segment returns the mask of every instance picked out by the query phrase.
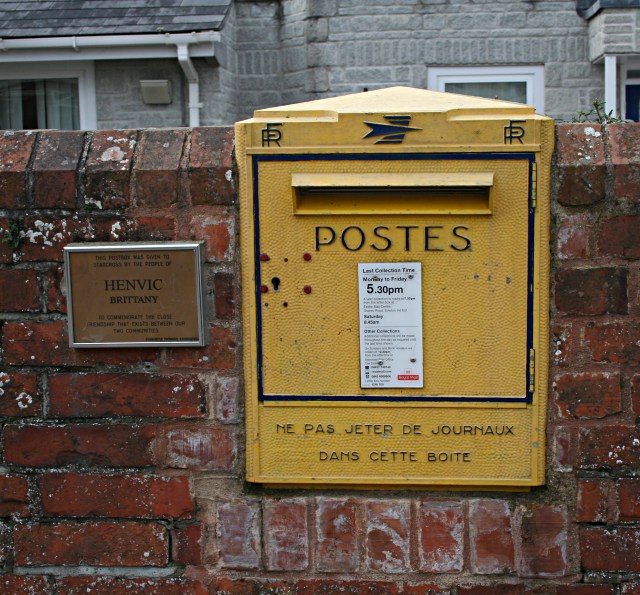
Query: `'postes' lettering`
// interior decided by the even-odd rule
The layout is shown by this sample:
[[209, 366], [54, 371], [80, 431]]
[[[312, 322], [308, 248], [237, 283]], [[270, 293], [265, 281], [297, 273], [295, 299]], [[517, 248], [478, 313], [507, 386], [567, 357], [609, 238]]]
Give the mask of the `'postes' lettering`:
[[354, 225], [349, 225], [340, 230], [330, 226], [315, 226], [315, 250], [320, 251], [327, 248], [341, 248], [348, 251], [358, 251], [364, 248], [369, 248], [382, 252], [392, 250], [436, 252], [447, 250], [466, 251], [471, 249], [472, 241], [468, 234], [469, 228], [464, 225], [457, 225], [449, 228], [439, 225], [428, 225], [421, 228], [414, 225], [399, 225], [393, 226], [379, 225], [369, 229]]

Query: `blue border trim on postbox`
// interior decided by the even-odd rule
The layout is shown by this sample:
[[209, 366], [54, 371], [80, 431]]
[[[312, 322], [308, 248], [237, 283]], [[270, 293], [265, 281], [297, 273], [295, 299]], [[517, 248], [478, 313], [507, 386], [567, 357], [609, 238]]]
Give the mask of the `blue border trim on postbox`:
[[[258, 401], [278, 402], [309, 401], [358, 402], [444, 402], [531, 403], [534, 391], [530, 391], [530, 353], [533, 348], [533, 285], [534, 281], [535, 211], [533, 203], [533, 172], [535, 161], [535, 153], [524, 152], [520, 153], [426, 153], [378, 154], [374, 153], [332, 154], [280, 154], [252, 155], [253, 191], [255, 294], [256, 304], [257, 368]], [[529, 162], [528, 203], [529, 207], [528, 224], [528, 259], [526, 357], [525, 366], [525, 397], [455, 397], [368, 395], [338, 396], [314, 395], [295, 396], [289, 395], [265, 395], [263, 389], [263, 363], [260, 251], [259, 182], [259, 164], [263, 162], [338, 161], [371, 161], [431, 160], [456, 161], [491, 160], [525, 160]]]

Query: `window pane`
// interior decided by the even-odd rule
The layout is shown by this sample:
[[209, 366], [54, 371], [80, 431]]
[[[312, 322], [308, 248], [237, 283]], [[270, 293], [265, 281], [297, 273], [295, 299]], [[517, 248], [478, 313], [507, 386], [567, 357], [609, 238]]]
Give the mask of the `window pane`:
[[79, 129], [79, 103], [78, 82], [76, 78], [62, 79], [22, 80], [0, 81], [0, 129], [35, 129], [52, 128], [66, 130]]
[[61, 79], [55, 80], [51, 79], [45, 81], [46, 101], [47, 127], [68, 130], [79, 128], [79, 107], [77, 79]]
[[527, 83], [523, 81], [517, 82], [475, 82], [445, 83], [445, 91], [458, 94], [470, 95], [474, 96], [522, 103], [526, 103], [527, 99]]
[[12, 129], [21, 128], [23, 119], [22, 104], [22, 93], [20, 81], [0, 81], [0, 129]]

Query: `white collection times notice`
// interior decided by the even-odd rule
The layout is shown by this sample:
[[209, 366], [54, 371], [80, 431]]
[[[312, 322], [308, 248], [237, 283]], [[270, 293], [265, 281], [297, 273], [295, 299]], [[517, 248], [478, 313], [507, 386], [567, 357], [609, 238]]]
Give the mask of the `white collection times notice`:
[[420, 388], [424, 387], [422, 317], [422, 268], [420, 262], [396, 263], [358, 263], [361, 388]]

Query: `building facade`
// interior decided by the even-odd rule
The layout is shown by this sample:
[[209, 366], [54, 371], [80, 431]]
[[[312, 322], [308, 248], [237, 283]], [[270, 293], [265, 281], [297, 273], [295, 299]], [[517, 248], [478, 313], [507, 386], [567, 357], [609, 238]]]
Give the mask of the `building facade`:
[[143, 9], [136, 2], [93, 2], [90, 12], [78, 1], [69, 0], [52, 4], [30, 1], [0, 3], [0, 128], [108, 129], [113, 128], [185, 126], [228, 124], [251, 115], [255, 109], [396, 85], [465, 93], [530, 103], [539, 111], [562, 121], [570, 121], [580, 112], [588, 112], [597, 99], [611, 115], [637, 120], [640, 91], [640, 0], [628, 0], [229, 0], [193, 1], [151, 0]]

